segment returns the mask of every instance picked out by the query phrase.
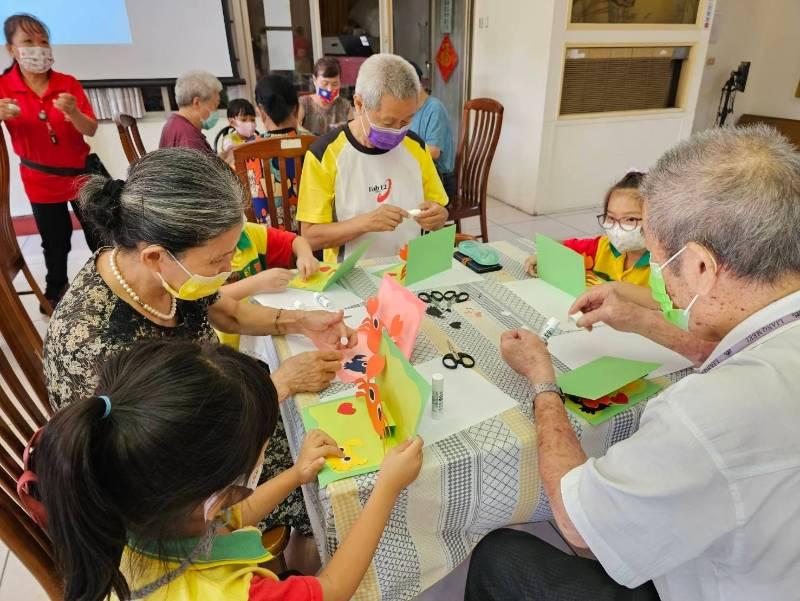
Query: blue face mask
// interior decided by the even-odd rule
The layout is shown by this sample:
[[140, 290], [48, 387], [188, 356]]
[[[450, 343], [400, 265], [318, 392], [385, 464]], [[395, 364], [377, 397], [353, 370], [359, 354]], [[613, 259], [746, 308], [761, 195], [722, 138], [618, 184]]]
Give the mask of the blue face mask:
[[201, 128], [204, 130], [208, 130], [213, 128], [217, 124], [219, 117], [219, 113], [213, 110], [207, 118], [201, 122]]
[[699, 297], [697, 294], [685, 309], [676, 308], [666, 289], [666, 284], [663, 275], [663, 269], [676, 258], [685, 250], [685, 246], [663, 264], [663, 265], [650, 261], [650, 269], [649, 284], [653, 298], [660, 306], [666, 320], [677, 326], [683, 330], [688, 330], [689, 322], [689, 313], [692, 307]]

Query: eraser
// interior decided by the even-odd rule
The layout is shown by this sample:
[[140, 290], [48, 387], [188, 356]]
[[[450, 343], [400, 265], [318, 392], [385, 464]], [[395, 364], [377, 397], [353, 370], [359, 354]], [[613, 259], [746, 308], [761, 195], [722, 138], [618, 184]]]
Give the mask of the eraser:
[[407, 212], [413, 219], [413, 217], [417, 217], [422, 213], [422, 209], [411, 209], [407, 210]]

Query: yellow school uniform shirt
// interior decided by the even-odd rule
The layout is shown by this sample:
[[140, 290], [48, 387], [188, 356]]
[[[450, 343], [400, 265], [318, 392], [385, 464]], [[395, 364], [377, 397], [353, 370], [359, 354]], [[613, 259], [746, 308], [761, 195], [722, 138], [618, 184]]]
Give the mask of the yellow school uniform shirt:
[[627, 269], [625, 267], [625, 254], [618, 251], [610, 242], [606, 235], [591, 239], [571, 239], [565, 240], [561, 243], [584, 256], [587, 273], [587, 284], [593, 285], [608, 281], [622, 281], [641, 286], [648, 286], [650, 271], [650, 255], [647, 250], [634, 265]]
[[[322, 224], [346, 220], [370, 212], [384, 203], [408, 210], [418, 207], [424, 199], [446, 206], [448, 198], [426, 145], [416, 134], [410, 131], [398, 146], [388, 151], [366, 147], [358, 143], [346, 124], [317, 139], [307, 153], [304, 161], [298, 201], [297, 221]], [[324, 258], [326, 262], [340, 262], [368, 237], [373, 242], [364, 257], [396, 256], [401, 248], [420, 233], [419, 224], [407, 218], [392, 232], [372, 233], [350, 241], [341, 247], [325, 249]]]

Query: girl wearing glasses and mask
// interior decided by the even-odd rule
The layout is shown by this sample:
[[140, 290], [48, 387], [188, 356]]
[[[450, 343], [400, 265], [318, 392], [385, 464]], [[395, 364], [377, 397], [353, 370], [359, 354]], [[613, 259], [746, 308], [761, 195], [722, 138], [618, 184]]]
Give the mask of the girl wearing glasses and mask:
[[[8, 129], [15, 153], [21, 158], [20, 174], [25, 191], [32, 205], [33, 216], [42, 239], [42, 246], [47, 270], [45, 295], [53, 307], [62, 298], [67, 286], [67, 257], [71, 247], [72, 223], [68, 210], [68, 203], [72, 204], [73, 211], [80, 220], [81, 215], [75, 199], [82, 179], [89, 171], [87, 160], [90, 156], [90, 148], [83, 136], [95, 136], [97, 122], [91, 106], [81, 85], [74, 77], [51, 70], [54, 61], [47, 26], [35, 17], [27, 14], [18, 14], [7, 17], [4, 26], [7, 50], [12, 58], [12, 64], [0, 77], [0, 118]], [[96, 250], [97, 242], [94, 230], [83, 227], [89, 249]]]
[[[631, 170], [607, 192], [604, 203], [603, 213], [597, 216], [599, 225], [604, 229], [604, 235], [593, 238], [563, 240], [563, 244], [584, 256], [587, 273], [587, 284], [593, 285], [607, 281], [623, 282], [647, 287], [650, 274], [650, 255], [646, 248], [641, 226], [643, 202], [639, 189], [644, 176], [643, 172]], [[533, 255], [526, 259], [525, 266], [526, 272], [533, 276], [537, 276], [537, 256]]]

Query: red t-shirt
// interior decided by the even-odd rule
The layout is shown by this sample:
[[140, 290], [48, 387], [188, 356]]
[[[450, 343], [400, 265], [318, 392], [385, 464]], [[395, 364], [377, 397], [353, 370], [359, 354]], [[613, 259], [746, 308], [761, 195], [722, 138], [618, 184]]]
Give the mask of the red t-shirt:
[[293, 576], [284, 581], [278, 581], [254, 575], [250, 585], [248, 601], [323, 601], [322, 589], [318, 579], [314, 577], [298, 576]]
[[201, 130], [184, 117], [178, 113], [173, 113], [168, 119], [163, 127], [159, 144], [159, 148], [173, 148], [177, 147], [192, 148], [212, 155], [216, 154], [205, 137]]
[[[6, 120], [5, 124], [10, 134], [14, 151], [19, 157], [33, 162], [52, 167], [84, 168], [90, 149], [83, 136], [65, 117], [64, 113], [53, 105], [53, 101], [62, 93], [72, 94], [77, 99], [77, 108], [85, 115], [94, 119], [95, 115], [82, 86], [74, 77], [51, 70], [49, 76], [49, 86], [41, 98], [29, 88], [23, 79], [16, 64], [12, 69], [0, 77], [0, 97], [13, 99], [21, 111], [16, 117]], [[56, 203], [76, 199], [79, 186], [85, 176], [57, 176], [20, 166], [20, 174], [27, 196], [32, 203]], [[58, 143], [53, 143], [47, 126], [49, 122]], [[43, 121], [39, 116], [42, 110], [47, 118]]]

